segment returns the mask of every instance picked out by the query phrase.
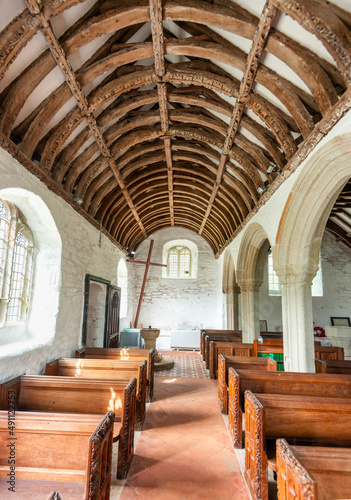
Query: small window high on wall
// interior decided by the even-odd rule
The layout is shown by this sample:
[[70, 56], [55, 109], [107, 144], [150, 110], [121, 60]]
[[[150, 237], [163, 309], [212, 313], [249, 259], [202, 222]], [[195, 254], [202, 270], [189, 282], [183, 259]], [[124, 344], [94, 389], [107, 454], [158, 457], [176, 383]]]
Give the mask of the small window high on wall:
[[189, 240], [178, 239], [180, 240], [172, 240], [163, 245], [162, 263], [167, 265], [167, 268], [162, 268], [162, 278], [179, 279], [193, 279], [197, 278], [198, 260], [198, 249], [196, 244]]
[[185, 278], [191, 276], [191, 254], [190, 250], [186, 247], [182, 246], [176, 246], [171, 248], [168, 252], [168, 276], [171, 277]]
[[33, 240], [32, 233], [28, 226], [22, 222], [18, 209], [15, 205], [0, 200], [0, 307], [0, 326], [13, 325], [25, 321], [28, 308], [28, 303], [30, 287], [33, 251]]

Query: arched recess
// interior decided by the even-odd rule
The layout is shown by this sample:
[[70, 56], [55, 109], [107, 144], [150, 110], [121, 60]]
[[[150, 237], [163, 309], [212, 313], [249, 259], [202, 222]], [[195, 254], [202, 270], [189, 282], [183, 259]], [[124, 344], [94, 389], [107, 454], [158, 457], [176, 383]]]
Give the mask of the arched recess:
[[240, 245], [238, 256], [236, 274], [237, 278], [237, 282], [241, 290], [242, 337], [244, 342], [251, 342], [258, 337], [260, 332], [259, 317], [259, 289], [263, 282], [264, 276], [264, 269], [267, 259], [267, 253], [271, 245], [266, 233], [260, 224], [256, 223], [252, 223], [246, 230]]
[[225, 295], [226, 299], [226, 328], [238, 330], [239, 328], [239, 310], [238, 297], [240, 290], [236, 282], [235, 269], [233, 258], [230, 251], [226, 250], [224, 257], [223, 267], [222, 284], [222, 290]]
[[23, 323], [11, 326], [6, 326], [0, 330], [0, 337], [1, 355], [18, 354], [30, 349], [53, 341], [56, 330], [56, 320], [59, 307], [59, 296], [61, 284], [61, 268], [62, 246], [61, 238], [55, 222], [49, 209], [40, 197], [25, 189], [12, 187], [0, 190], [0, 198], [16, 205], [23, 214], [29, 227], [33, 231], [34, 247], [32, 285], [30, 293], [27, 320]]
[[312, 313], [311, 283], [318, 269], [320, 247], [327, 220], [336, 199], [345, 184], [351, 178], [351, 132], [334, 138], [315, 152], [305, 165], [299, 177], [293, 187], [285, 206], [278, 230], [273, 255], [274, 268], [280, 280], [282, 287], [282, 309], [284, 340], [284, 350], [285, 368], [291, 371], [314, 372], [313, 318]]
[[117, 269], [117, 283], [121, 290], [120, 318], [122, 319], [127, 317], [128, 309], [128, 273], [126, 264], [124, 259], [120, 259]]

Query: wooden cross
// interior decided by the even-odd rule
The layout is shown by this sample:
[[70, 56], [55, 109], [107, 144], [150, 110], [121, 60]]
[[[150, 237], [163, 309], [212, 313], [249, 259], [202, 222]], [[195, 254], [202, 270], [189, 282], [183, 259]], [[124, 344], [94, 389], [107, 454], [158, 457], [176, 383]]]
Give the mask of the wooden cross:
[[166, 267], [168, 266], [164, 264], [152, 263], [151, 260], [151, 255], [154, 242], [154, 240], [151, 240], [148, 254], [147, 261], [143, 261], [130, 259], [127, 259], [127, 262], [132, 262], [136, 264], [143, 264], [146, 266], [145, 269], [143, 281], [140, 294], [138, 306], [137, 310], [134, 324], [134, 328], [137, 328], [137, 325], [139, 317], [141, 306], [141, 305], [143, 298], [144, 290], [147, 278], [148, 270], [150, 265], [162, 267]]

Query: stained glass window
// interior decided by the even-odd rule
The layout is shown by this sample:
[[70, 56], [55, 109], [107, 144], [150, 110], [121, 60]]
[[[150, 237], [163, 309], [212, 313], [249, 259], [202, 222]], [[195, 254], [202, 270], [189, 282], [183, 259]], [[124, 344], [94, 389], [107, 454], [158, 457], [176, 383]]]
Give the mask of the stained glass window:
[[186, 247], [181, 246], [177, 246], [171, 248], [168, 253], [168, 277], [177, 277], [182, 278], [187, 277], [191, 275], [191, 254], [190, 250]]

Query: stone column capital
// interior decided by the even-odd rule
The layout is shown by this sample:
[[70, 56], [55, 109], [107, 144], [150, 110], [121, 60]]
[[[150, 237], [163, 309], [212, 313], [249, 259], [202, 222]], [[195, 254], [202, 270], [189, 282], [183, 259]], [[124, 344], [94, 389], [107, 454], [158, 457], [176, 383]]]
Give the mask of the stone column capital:
[[223, 294], [231, 294], [240, 293], [240, 289], [238, 285], [236, 284], [227, 284], [222, 286], [222, 290]]
[[295, 264], [296, 265], [280, 266], [274, 266], [274, 269], [280, 281], [281, 285], [294, 285], [301, 284], [312, 285], [312, 282], [318, 270], [319, 266], [315, 265]]
[[262, 280], [246, 279], [239, 282], [238, 283], [239, 288], [240, 286], [241, 292], [258, 292], [261, 285], [262, 285]]

